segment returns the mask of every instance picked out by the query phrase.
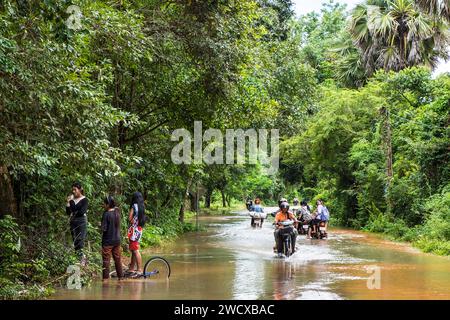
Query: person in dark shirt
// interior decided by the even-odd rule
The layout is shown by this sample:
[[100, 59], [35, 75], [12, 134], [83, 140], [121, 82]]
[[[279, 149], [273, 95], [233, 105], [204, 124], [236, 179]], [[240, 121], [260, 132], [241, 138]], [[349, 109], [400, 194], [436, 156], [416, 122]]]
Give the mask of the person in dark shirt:
[[116, 206], [114, 198], [109, 195], [104, 199], [104, 206], [105, 212], [103, 213], [101, 225], [102, 233], [102, 247], [103, 269], [103, 280], [109, 279], [111, 254], [112, 255], [115, 265], [117, 276], [120, 281], [123, 277], [123, 274], [121, 258], [121, 254], [120, 215], [120, 210]]
[[73, 241], [74, 247], [79, 256], [81, 260], [81, 264], [84, 265], [86, 264], [86, 258], [83, 252], [83, 250], [87, 232], [87, 221], [88, 199], [84, 195], [84, 190], [79, 182], [75, 182], [72, 186], [72, 194], [67, 198], [66, 211], [70, 218], [70, 229]]

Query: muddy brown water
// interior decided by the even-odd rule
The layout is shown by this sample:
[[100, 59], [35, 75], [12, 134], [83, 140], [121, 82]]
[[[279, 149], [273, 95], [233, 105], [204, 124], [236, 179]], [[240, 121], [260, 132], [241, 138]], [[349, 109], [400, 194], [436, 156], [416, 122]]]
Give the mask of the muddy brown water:
[[[387, 241], [378, 236], [352, 230], [330, 229], [328, 240], [307, 240], [304, 235], [298, 238], [298, 252], [288, 259], [277, 259], [272, 251], [273, 241], [273, 230], [270, 222], [264, 224], [263, 229], [251, 230], [249, 217], [243, 212], [238, 212], [231, 216], [203, 216], [199, 218], [200, 223], [206, 227], [206, 232], [185, 234], [176, 241], [157, 250], [144, 252], [144, 259], [154, 255], [164, 256], [171, 263], [172, 275], [169, 281], [156, 281], [140, 279], [131, 279], [119, 282], [115, 279], [105, 282], [96, 279], [89, 287], [84, 287], [80, 290], [60, 288], [50, 299], [241, 299], [287, 299], [292, 300], [323, 299], [450, 299], [450, 259], [422, 253], [408, 245]], [[379, 270], [379, 290], [374, 278], [377, 274], [370, 270]]]

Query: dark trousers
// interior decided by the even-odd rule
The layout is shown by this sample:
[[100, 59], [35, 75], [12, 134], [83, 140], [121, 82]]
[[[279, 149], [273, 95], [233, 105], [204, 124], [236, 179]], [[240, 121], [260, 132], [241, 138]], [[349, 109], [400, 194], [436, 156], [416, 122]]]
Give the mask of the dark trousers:
[[104, 246], [102, 247], [103, 269], [103, 279], [109, 279], [110, 275], [109, 276], [110, 270], [110, 265], [111, 255], [112, 255], [115, 265], [116, 272], [119, 279], [123, 277], [123, 274], [121, 258], [121, 247], [122, 246], [119, 245], [115, 246]]
[[83, 249], [87, 233], [87, 220], [86, 216], [82, 217], [77, 217], [70, 220], [70, 229], [73, 241], [74, 247], [76, 251], [79, 251]]

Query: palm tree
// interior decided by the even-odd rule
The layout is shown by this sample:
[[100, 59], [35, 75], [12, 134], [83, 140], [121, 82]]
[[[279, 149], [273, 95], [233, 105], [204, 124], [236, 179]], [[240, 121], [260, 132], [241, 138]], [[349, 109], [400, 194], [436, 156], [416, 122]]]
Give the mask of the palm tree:
[[429, 14], [440, 17], [440, 18], [445, 19], [450, 22], [450, 0], [416, 0], [417, 5], [422, 9]]
[[367, 69], [364, 66], [364, 62], [358, 48], [353, 43], [351, 37], [347, 32], [343, 32], [337, 40], [335, 44], [330, 51], [337, 54], [336, 63], [336, 77], [339, 82], [346, 87], [355, 88], [361, 87], [365, 84], [368, 77]]
[[418, 8], [412, 0], [395, 0], [391, 1], [381, 0], [369, 0], [355, 7], [351, 14], [349, 29], [353, 42], [361, 52], [365, 67], [369, 75], [379, 68], [397, 71], [415, 65], [424, 65], [435, 68], [440, 57], [446, 59], [450, 56], [448, 50], [449, 40], [449, 25], [442, 19], [435, 19], [430, 15]]

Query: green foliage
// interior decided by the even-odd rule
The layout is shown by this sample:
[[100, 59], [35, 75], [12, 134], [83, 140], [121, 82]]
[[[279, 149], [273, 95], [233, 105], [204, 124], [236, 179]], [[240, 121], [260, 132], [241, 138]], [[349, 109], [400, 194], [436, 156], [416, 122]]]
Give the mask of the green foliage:
[[49, 272], [45, 259], [37, 259], [31, 260], [23, 259], [27, 256], [24, 251], [24, 236], [19, 226], [13, 217], [7, 215], [0, 220], [0, 299], [34, 299], [43, 295], [47, 295], [53, 291], [50, 289], [38, 284], [44, 280], [48, 280]]
[[21, 268], [19, 260], [19, 256], [22, 249], [23, 235], [16, 221], [10, 215], [6, 215], [3, 219], [0, 219], [0, 276], [7, 276], [14, 277], [20, 274]]
[[[148, 247], [165, 245], [163, 244], [165, 243], [173, 241], [178, 238], [179, 234], [187, 232], [202, 231], [203, 229], [199, 228], [199, 230], [196, 227], [192, 222], [182, 222], [178, 221], [177, 216], [171, 215], [164, 215], [159, 218], [155, 221], [153, 225], [148, 225], [144, 227], [143, 236], [141, 242], [141, 247], [144, 249]], [[187, 215], [187, 217], [191, 217], [192, 215]]]
[[[441, 192], [450, 179], [448, 163], [448, 125], [450, 93], [449, 76], [445, 75], [432, 80], [429, 70], [422, 68], [409, 68], [397, 73], [378, 72], [365, 86], [357, 90], [340, 89], [330, 85], [322, 87], [322, 96], [319, 102], [319, 112], [310, 118], [304, 131], [284, 142], [282, 148], [285, 163], [289, 166], [297, 166], [302, 169], [290, 183], [299, 190], [301, 196], [311, 199], [324, 196], [333, 208], [333, 216], [337, 223], [376, 232], [381, 232], [398, 239], [415, 242], [428, 250], [436, 246], [436, 252], [444, 252], [448, 236], [447, 210], [442, 208], [442, 213], [434, 212], [436, 206], [447, 208], [446, 194]], [[382, 106], [388, 106], [390, 114], [389, 120], [392, 132], [393, 176], [389, 185], [386, 173], [386, 146], [385, 119], [379, 112]], [[389, 200], [392, 204], [392, 212], [387, 214]]]
[[324, 3], [320, 13], [313, 12], [300, 17], [298, 20], [293, 22], [293, 28], [294, 34], [298, 42], [302, 44], [300, 52], [301, 58], [316, 70], [316, 74], [317, 80], [321, 83], [328, 79], [334, 79], [337, 77], [336, 70], [336, 61], [337, 55], [333, 50], [336, 46], [337, 41], [336, 36], [341, 34], [345, 27], [345, 22], [347, 15], [345, 5], [331, 2]]
[[[122, 234], [126, 235], [130, 197], [135, 190], [144, 193], [149, 220], [144, 230], [143, 247], [160, 245], [196, 228], [189, 219], [196, 202], [195, 194], [198, 186], [205, 190], [204, 201], [211, 207], [229, 208], [242, 205], [245, 197], [262, 197], [265, 204], [274, 204], [280, 196], [304, 198], [311, 201], [325, 197], [334, 223], [389, 233], [406, 240], [420, 234], [417, 246], [445, 254], [448, 238], [448, 211], [436, 212], [432, 207], [447, 207], [449, 174], [448, 133], [450, 78], [447, 74], [434, 80], [425, 68], [406, 68], [391, 53], [400, 49], [411, 54], [407, 65], [433, 65], [434, 59], [445, 51], [447, 21], [435, 12], [421, 13], [406, 3], [405, 14], [418, 25], [408, 26], [410, 41], [405, 51], [392, 24], [383, 32], [356, 39], [359, 34], [381, 30], [378, 25], [366, 30], [347, 30], [345, 6], [329, 1], [321, 12], [295, 18], [289, 0], [193, 1], [123, 1], [119, 3], [81, 0], [74, 3], [82, 10], [81, 29], [72, 31], [66, 24], [69, 0], [57, 1], [9, 1], [0, 4], [0, 226], [0, 297], [5, 298], [29, 298], [47, 294], [48, 283], [63, 280], [67, 265], [77, 263], [63, 205], [74, 181], [80, 181], [89, 200], [87, 253], [90, 264], [82, 270], [84, 284], [101, 269], [99, 223], [105, 194], [114, 195], [122, 211]], [[263, 165], [175, 165], [169, 157], [175, 142], [171, 140], [171, 131], [182, 127], [192, 132], [194, 121], [202, 121], [204, 128], [278, 128], [282, 137], [280, 173], [270, 176]], [[397, 73], [377, 72], [369, 81], [365, 63], [372, 53], [361, 54], [361, 47], [377, 48], [381, 43], [385, 69], [404, 70]], [[381, 106], [390, 112], [394, 175], [388, 185], [385, 171], [385, 118], [379, 113]], [[376, 14], [388, 18], [370, 22], [390, 21], [389, 12], [399, 23], [395, 0]], [[387, 198], [393, 202], [392, 216], [384, 217], [381, 213], [387, 210]], [[394, 50], [386, 49], [386, 39], [394, 39]], [[381, 42], [366, 43], [375, 36], [383, 38]]]
[[395, 0], [391, 1], [366, 1], [358, 5], [353, 9], [349, 24], [349, 30], [353, 41], [361, 52], [362, 59], [369, 75], [378, 69], [399, 71], [409, 67], [420, 65], [435, 67], [439, 58], [448, 58], [449, 54], [447, 46], [449, 40], [448, 33], [448, 25], [444, 19], [436, 19], [416, 6], [414, 0]]
[[371, 213], [370, 218], [364, 230], [373, 232], [382, 233], [394, 239], [411, 242], [417, 247], [425, 252], [429, 252], [441, 255], [450, 255], [450, 214], [449, 210], [450, 198], [450, 193], [447, 188], [441, 193], [431, 197], [423, 204], [423, 214], [425, 217], [425, 223], [422, 225], [418, 225], [412, 228], [408, 227], [403, 220], [394, 220], [388, 216], [379, 211], [375, 213]]
[[423, 212], [425, 216], [426, 222], [424, 225], [424, 229], [425, 233], [429, 239], [433, 239], [437, 241], [446, 242], [450, 241], [450, 187], [448, 184], [442, 191], [442, 192], [434, 195], [427, 200], [424, 205]]
[[6, 278], [0, 277], [0, 300], [34, 300], [39, 299], [43, 297], [51, 295], [54, 291], [53, 289], [48, 287], [44, 287], [38, 284], [33, 284], [28, 286], [19, 281], [12, 281]]

